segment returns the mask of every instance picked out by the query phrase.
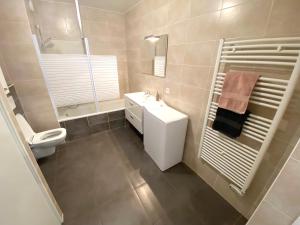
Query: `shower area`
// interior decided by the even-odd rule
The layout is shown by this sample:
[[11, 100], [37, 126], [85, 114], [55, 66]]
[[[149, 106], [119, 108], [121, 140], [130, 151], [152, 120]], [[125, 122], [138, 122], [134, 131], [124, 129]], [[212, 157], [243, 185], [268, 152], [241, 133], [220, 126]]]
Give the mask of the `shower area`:
[[59, 122], [104, 113], [116, 111], [124, 109], [124, 103], [123, 96], [128, 90], [128, 81], [126, 59], [126, 49], [125, 26], [123, 15], [113, 12], [105, 11], [95, 7], [85, 6], [83, 0], [25, 0], [30, 22], [32, 37], [49, 94]]

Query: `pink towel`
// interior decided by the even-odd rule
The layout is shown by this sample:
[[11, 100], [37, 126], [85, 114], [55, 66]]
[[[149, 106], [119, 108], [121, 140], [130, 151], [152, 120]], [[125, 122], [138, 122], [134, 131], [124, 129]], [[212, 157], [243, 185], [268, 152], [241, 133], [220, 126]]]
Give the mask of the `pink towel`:
[[252, 91], [259, 77], [259, 74], [254, 72], [232, 71], [226, 72], [226, 74], [223, 86], [222, 93], [219, 99], [219, 107], [235, 112], [243, 115], [246, 111]]

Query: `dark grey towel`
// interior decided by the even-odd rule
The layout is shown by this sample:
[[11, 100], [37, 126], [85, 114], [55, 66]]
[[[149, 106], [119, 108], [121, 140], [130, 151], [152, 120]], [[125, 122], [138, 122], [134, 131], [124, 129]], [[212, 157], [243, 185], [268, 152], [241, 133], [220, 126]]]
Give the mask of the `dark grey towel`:
[[215, 119], [212, 126], [213, 129], [218, 131], [222, 133], [231, 138], [235, 138], [239, 137], [242, 131], [244, 123], [249, 115], [251, 113], [247, 110], [244, 114], [239, 114], [222, 108], [218, 108], [217, 110]]

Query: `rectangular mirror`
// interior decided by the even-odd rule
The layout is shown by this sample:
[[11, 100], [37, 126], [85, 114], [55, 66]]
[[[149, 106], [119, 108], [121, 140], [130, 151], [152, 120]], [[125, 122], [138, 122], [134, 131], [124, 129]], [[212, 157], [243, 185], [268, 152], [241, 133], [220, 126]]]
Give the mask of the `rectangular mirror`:
[[168, 42], [168, 35], [166, 34], [164, 35], [156, 36], [152, 35], [145, 37], [144, 40], [142, 48], [141, 57], [141, 71], [146, 74], [152, 75], [160, 77], [165, 77], [166, 71], [167, 56]]

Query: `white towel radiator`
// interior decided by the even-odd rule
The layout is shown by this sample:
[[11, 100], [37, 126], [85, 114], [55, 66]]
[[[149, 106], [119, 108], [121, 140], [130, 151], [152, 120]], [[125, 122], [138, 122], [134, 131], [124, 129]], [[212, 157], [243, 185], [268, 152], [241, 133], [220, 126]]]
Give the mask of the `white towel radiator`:
[[[300, 37], [293, 37], [289, 38], [282, 38], [262, 39], [231, 41], [220, 39], [218, 53], [207, 107], [205, 117], [200, 144], [198, 157], [200, 157], [231, 181], [230, 187], [240, 195], [244, 195], [252, 180], [276, 131], [295, 88], [300, 72]], [[244, 126], [241, 137], [237, 139], [231, 139], [216, 131], [211, 128], [218, 105], [218, 97], [221, 93], [225, 75], [224, 71], [230, 69], [244, 70], [247, 69], [259, 71], [261, 76], [255, 86], [252, 94], [250, 98], [250, 105], [257, 108], [248, 118]], [[283, 79], [280, 75], [283, 71], [291, 71]], [[273, 116], [263, 114], [267, 107]]]

